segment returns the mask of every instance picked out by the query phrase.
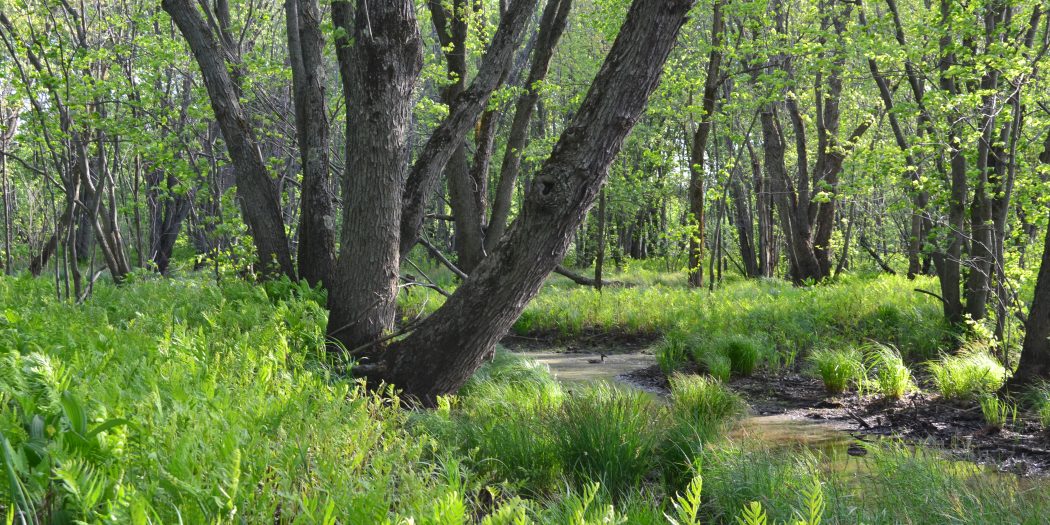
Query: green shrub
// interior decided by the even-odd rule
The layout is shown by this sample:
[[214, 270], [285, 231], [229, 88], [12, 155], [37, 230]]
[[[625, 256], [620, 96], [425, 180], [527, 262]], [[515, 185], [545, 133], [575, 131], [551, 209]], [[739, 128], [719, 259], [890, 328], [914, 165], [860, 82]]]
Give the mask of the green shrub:
[[981, 408], [982, 414], [987, 425], [991, 427], [1000, 429], [1017, 421], [1017, 406], [1013, 403], [1002, 399], [995, 395], [986, 395], [981, 398], [979, 403]]
[[899, 351], [891, 346], [876, 343], [867, 347], [866, 352], [865, 363], [869, 372], [874, 378], [869, 382], [882, 396], [892, 399], [899, 399], [906, 393], [915, 389], [910, 369], [905, 365]]
[[667, 423], [666, 410], [652, 399], [647, 393], [621, 388], [605, 383], [598, 383], [566, 398], [563, 409], [554, 423], [554, 430], [565, 467], [580, 484], [595, 480], [615, 494], [621, 494], [639, 486], [641, 480], [653, 470], [657, 463], [656, 452]]
[[947, 399], [965, 398], [970, 399], [995, 392], [1002, 386], [1005, 380], [1006, 372], [1000, 363], [988, 353], [982, 350], [965, 350], [957, 355], [945, 355], [938, 361], [931, 362], [927, 365], [935, 385], [940, 394]]
[[846, 390], [849, 386], [858, 384], [866, 377], [861, 352], [854, 348], [836, 350], [828, 349], [820, 349], [813, 352], [808, 359], [811, 364], [816, 375], [823, 381], [825, 388], [829, 394], [839, 394]]

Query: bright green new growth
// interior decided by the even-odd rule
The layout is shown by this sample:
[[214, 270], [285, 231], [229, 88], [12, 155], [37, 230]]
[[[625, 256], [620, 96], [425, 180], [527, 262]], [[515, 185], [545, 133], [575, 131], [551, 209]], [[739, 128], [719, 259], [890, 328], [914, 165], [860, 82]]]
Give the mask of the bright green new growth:
[[851, 385], [857, 385], [865, 379], [865, 371], [861, 352], [854, 348], [845, 349], [818, 349], [811, 354], [808, 359], [816, 376], [822, 380], [826, 389], [829, 394], [839, 394], [843, 392]]
[[1016, 422], [1018, 409], [1016, 404], [1010, 402], [1002, 399], [995, 395], [986, 395], [981, 398], [979, 402], [985, 422], [991, 427], [1000, 429]]
[[1002, 365], [986, 351], [978, 349], [967, 349], [956, 355], [945, 355], [938, 361], [931, 362], [927, 365], [935, 385], [940, 394], [947, 399], [965, 398], [970, 399], [995, 392], [1004, 384], [1006, 372]]
[[669, 375], [675, 371], [682, 368], [689, 358], [689, 349], [686, 337], [683, 333], [676, 331], [672, 331], [664, 336], [655, 351], [657, 362], [661, 370], [664, 374]]
[[891, 346], [875, 343], [867, 347], [865, 351], [865, 362], [869, 375], [875, 376], [867, 383], [884, 397], [891, 399], [898, 399], [908, 392], [916, 389], [910, 369], [905, 365], [902, 357], [897, 349]]
[[700, 376], [679, 374], [675, 374], [670, 379], [672, 411], [676, 421], [686, 424], [704, 438], [719, 434], [728, 423], [744, 413], [746, 405], [742, 398], [727, 388], [718, 380]]

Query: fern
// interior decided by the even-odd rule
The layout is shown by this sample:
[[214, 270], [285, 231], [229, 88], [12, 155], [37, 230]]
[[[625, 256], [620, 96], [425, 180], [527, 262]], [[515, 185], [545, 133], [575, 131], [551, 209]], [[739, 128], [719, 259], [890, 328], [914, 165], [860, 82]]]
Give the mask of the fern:
[[823, 491], [822, 483], [818, 477], [814, 476], [811, 479], [810, 486], [802, 491], [805, 506], [804, 511], [804, 516], [797, 521], [795, 525], [820, 525], [824, 513], [826, 508], [826, 503]]
[[687, 486], [684, 494], [677, 494], [673, 506], [675, 510], [675, 516], [665, 515], [671, 525], [700, 525], [697, 516], [701, 504], [702, 480], [702, 475], [696, 474]]
[[767, 525], [767, 516], [761, 505], [758, 501], [753, 501], [743, 507], [740, 515], [737, 519], [738, 525]]
[[519, 498], [515, 497], [503, 503], [495, 510], [481, 520], [481, 525], [531, 525], [532, 521], [528, 516], [526, 512], [526, 507], [523, 501]]

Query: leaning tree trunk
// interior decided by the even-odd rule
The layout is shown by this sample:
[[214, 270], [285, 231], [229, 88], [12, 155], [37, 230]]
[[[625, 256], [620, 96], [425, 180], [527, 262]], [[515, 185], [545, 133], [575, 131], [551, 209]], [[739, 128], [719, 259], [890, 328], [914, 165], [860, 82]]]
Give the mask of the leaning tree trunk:
[[162, 0], [162, 7], [172, 18], [192, 50], [204, 80], [215, 116], [224, 137], [237, 181], [237, 193], [246, 222], [249, 227], [265, 274], [273, 274], [272, 264], [276, 264], [276, 271], [295, 278], [295, 272], [292, 262], [279, 199], [275, 185], [268, 175], [262, 154], [246, 113], [241, 103], [239, 93], [219, 42], [195, 4], [190, 0]]
[[506, 236], [446, 303], [406, 338], [390, 347], [377, 374], [405, 390], [406, 396], [432, 405], [438, 396], [456, 391], [475, 371], [489, 351], [507, 331], [565, 253], [574, 233], [595, 199], [618, 150], [640, 116], [659, 79], [664, 64], [693, 0], [634, 0], [617, 39], [575, 117], [528, 188], [522, 212]]
[[1034, 297], [1025, 326], [1025, 337], [1017, 370], [1007, 385], [1008, 390], [1017, 391], [1022, 387], [1046, 380], [1050, 380], [1050, 228], [1048, 226], [1041, 265], [1037, 279]]

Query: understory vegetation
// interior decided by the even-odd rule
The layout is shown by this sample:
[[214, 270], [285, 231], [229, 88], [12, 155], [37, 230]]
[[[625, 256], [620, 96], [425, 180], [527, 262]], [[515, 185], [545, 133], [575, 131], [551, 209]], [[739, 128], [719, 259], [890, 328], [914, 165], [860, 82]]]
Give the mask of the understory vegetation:
[[[972, 465], [949, 462], [934, 452], [892, 442], [870, 445], [868, 459], [856, 467], [834, 468], [814, 450], [777, 448], [731, 431], [747, 406], [717, 378], [693, 374], [672, 374], [668, 399], [605, 383], [569, 387], [555, 381], [543, 365], [500, 351], [457, 395], [442, 397], [436, 410], [403, 410], [393, 389], [367, 390], [324, 354], [325, 312], [314, 289], [278, 281], [265, 286], [200, 278], [161, 279], [141, 277], [122, 287], [100, 284], [90, 302], [78, 306], [56, 299], [51, 282], [26, 278], [0, 279], [0, 423], [4, 471], [0, 483], [8, 522], [242, 523], [733, 523], [782, 523], [897, 523], [904, 504], [913, 523], [1035, 523], [1050, 510], [1050, 493], [1041, 485], [1002, 475], [991, 482]], [[943, 334], [921, 298], [895, 314], [880, 302], [850, 302], [878, 295], [848, 288], [878, 287], [884, 295], [894, 293], [894, 280], [884, 278], [798, 291], [768, 281], [750, 290], [803, 302], [807, 294], [842, 298], [860, 324], [822, 310], [791, 319], [775, 299], [768, 308], [717, 308], [748, 296], [742, 283], [706, 296], [724, 317], [695, 316], [695, 322], [728, 330], [765, 317], [767, 330], [719, 343], [713, 334], [683, 340], [725, 355], [732, 375], [748, 372], [757, 355], [763, 366], [791, 361], [772, 357], [772, 352], [801, 352], [807, 347], [788, 338], [810, 325], [840, 337], [879, 332], [923, 357], [927, 351], [903, 326]], [[903, 383], [895, 352], [882, 348], [856, 357], [887, 396], [898, 392]], [[1007, 409], [992, 407], [984, 397], [997, 418], [1017, 417]], [[527, 324], [550, 318], [533, 309]], [[650, 293], [676, 296], [678, 291], [655, 288]], [[669, 334], [681, 333], [686, 326], [676, 321]], [[551, 305], [556, 298], [544, 295], [539, 303]]]

